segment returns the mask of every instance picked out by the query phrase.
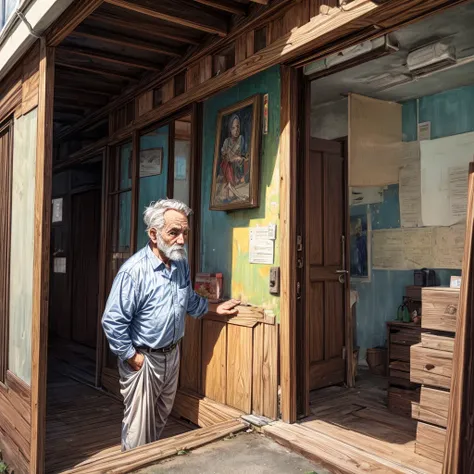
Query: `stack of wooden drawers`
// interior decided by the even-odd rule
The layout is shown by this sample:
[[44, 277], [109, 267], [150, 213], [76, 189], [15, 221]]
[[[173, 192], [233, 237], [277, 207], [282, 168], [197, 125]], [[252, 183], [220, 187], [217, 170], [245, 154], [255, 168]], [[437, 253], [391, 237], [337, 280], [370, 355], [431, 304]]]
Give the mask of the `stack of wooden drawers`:
[[419, 403], [413, 403], [412, 416], [418, 420], [415, 449], [416, 453], [441, 462], [443, 461], [449, 403], [449, 394], [451, 379], [454, 342], [459, 295], [459, 289], [454, 289], [442, 287], [423, 288], [422, 295], [422, 324], [421, 343], [411, 347], [411, 359], [410, 378], [412, 382], [422, 384]]
[[388, 406], [389, 410], [400, 415], [411, 417], [412, 402], [419, 400], [419, 385], [410, 381], [410, 347], [420, 342], [421, 338], [421, 326], [413, 323], [406, 323], [395, 321], [387, 322], [388, 360]]

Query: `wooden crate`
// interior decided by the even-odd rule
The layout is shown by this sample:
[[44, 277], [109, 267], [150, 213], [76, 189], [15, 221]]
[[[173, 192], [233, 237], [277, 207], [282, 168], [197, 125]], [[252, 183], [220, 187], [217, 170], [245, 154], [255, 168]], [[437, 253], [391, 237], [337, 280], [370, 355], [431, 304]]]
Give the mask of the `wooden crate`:
[[422, 332], [421, 337], [422, 346], [426, 348], [444, 351], [451, 352], [451, 354], [454, 350], [454, 338], [452, 334], [448, 335], [430, 332], [426, 331], [427, 332]]
[[416, 453], [435, 460], [442, 463], [443, 461], [446, 433], [446, 429], [431, 425], [422, 422], [418, 422], [417, 428], [415, 448]]
[[445, 331], [454, 333], [456, 329], [456, 324], [459, 296], [459, 289], [455, 289], [443, 287], [428, 287], [422, 289], [422, 329]]
[[449, 391], [445, 391], [423, 386], [420, 392], [420, 399], [419, 403], [413, 403], [412, 408], [412, 418], [446, 428], [449, 406]]
[[452, 360], [453, 354], [446, 351], [441, 351], [424, 347], [420, 343], [411, 347], [410, 372], [410, 379], [412, 382], [448, 389], [450, 388], [452, 369]]

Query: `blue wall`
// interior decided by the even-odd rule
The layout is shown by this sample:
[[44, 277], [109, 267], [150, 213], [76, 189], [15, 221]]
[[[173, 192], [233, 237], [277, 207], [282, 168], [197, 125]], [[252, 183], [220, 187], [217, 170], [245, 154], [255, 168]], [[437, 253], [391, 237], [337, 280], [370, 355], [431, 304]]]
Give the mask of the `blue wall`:
[[[360, 357], [365, 359], [365, 353], [367, 348], [385, 344], [386, 340], [385, 322], [396, 318], [397, 307], [402, 303], [405, 287], [413, 283], [413, 271], [372, 270], [372, 277], [370, 282], [364, 283], [355, 283], [351, 286], [358, 291], [359, 299], [357, 306], [357, 343], [360, 348]], [[419, 99], [419, 123], [431, 121], [431, 138], [434, 139], [474, 131], [474, 86], [468, 86], [425, 97]], [[372, 214], [372, 230], [396, 228], [400, 227], [400, 215], [398, 185], [391, 185], [384, 191], [384, 199], [382, 203], [368, 206]], [[405, 141], [414, 141], [417, 137], [417, 99], [403, 103], [402, 115], [403, 127], [403, 137]], [[441, 285], [449, 285], [450, 275], [461, 275], [461, 270], [436, 269], [437, 274]], [[367, 206], [353, 206], [350, 214], [359, 214], [365, 211]]]
[[[273, 310], [278, 318], [279, 306], [279, 298], [269, 294], [268, 287], [270, 265], [249, 264], [248, 244], [249, 238], [249, 227], [264, 226], [273, 223], [278, 224], [279, 214], [279, 171], [277, 158], [280, 132], [280, 76], [279, 67], [273, 67], [215, 96], [204, 102], [203, 113], [201, 236], [201, 272], [223, 272], [225, 295], [240, 298], [244, 301]], [[269, 128], [267, 136], [263, 134], [260, 155], [260, 197], [259, 208], [227, 212], [209, 210], [218, 112], [222, 109], [233, 105], [253, 95], [267, 93], [269, 96]], [[277, 239], [275, 246], [275, 265], [279, 264], [279, 244]]]

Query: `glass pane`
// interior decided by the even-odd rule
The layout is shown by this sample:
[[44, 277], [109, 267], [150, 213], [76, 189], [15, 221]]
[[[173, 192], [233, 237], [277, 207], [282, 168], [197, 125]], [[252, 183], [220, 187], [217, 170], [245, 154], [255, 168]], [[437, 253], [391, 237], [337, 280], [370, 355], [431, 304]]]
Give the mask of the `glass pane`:
[[189, 205], [190, 203], [190, 170], [191, 148], [191, 117], [189, 116], [175, 122], [174, 165], [174, 180], [173, 197]]
[[131, 225], [131, 203], [132, 195], [130, 190], [113, 196], [111, 197], [112, 211], [111, 217], [112, 219], [112, 253], [130, 253]]
[[119, 151], [120, 174], [119, 183], [119, 189], [126, 189], [131, 188], [132, 184], [131, 168], [132, 152], [132, 143], [130, 142], [120, 146]]
[[37, 108], [15, 121], [14, 129], [13, 158], [11, 225], [10, 276], [9, 346], [9, 370], [29, 385], [31, 381], [32, 308], [33, 302], [33, 280], [34, 242], [36, 237], [34, 233], [35, 174], [36, 158]]
[[143, 213], [145, 209], [150, 203], [167, 197], [168, 156], [169, 152], [169, 126], [167, 125], [140, 137], [140, 168], [139, 191], [139, 203], [137, 225], [137, 249], [145, 246], [148, 240], [145, 230], [145, 225], [143, 221]]

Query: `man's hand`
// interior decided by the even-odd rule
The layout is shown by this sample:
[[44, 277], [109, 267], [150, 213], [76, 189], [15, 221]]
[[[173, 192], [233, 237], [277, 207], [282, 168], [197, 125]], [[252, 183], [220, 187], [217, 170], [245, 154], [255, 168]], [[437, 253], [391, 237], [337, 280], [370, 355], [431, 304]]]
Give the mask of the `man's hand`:
[[238, 313], [238, 309], [234, 309], [240, 304], [240, 301], [233, 299], [231, 299], [217, 306], [216, 310], [217, 314], [222, 315], [234, 315]]
[[126, 361], [128, 362], [128, 363], [133, 370], [138, 371], [140, 370], [143, 365], [144, 361], [144, 355], [137, 352], [136, 352], [134, 356]]

